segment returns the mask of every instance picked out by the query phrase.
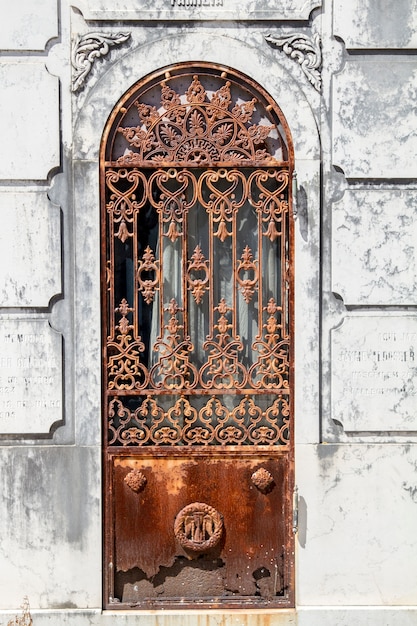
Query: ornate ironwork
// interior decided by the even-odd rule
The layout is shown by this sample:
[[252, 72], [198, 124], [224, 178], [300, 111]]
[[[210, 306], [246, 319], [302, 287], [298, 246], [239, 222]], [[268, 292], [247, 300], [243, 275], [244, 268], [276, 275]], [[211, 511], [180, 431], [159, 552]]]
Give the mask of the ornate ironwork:
[[[254, 98], [243, 97], [237, 84], [225, 74], [193, 74], [180, 81], [168, 75], [154, 86], [150, 99], [131, 97], [115, 122], [103, 179], [106, 240], [105, 256], [107, 313], [105, 331], [107, 339], [105, 383], [108, 407], [109, 446], [242, 446], [288, 446], [291, 405], [290, 381], [289, 234], [289, 199], [291, 178], [288, 161], [275, 159], [277, 154], [287, 157], [287, 149], [278, 124], [264, 123], [271, 118], [270, 108]], [[138, 126], [131, 125], [136, 114]], [[159, 93], [160, 106], [155, 105]]]
[[[197, 600], [211, 606], [239, 607], [258, 600], [265, 606], [291, 605], [293, 542], [289, 493], [293, 489], [292, 278], [293, 221], [291, 217], [292, 141], [284, 117], [269, 95], [259, 85], [231, 69], [202, 62], [198, 67], [181, 64], [155, 72], [131, 87], [111, 113], [101, 144], [103, 397], [105, 462], [105, 585], [109, 606], [119, 597], [121, 607], [178, 606], [189, 598], [194, 602], [194, 589], [183, 589], [177, 567], [178, 549], [189, 558], [197, 558], [200, 572], [211, 573], [213, 563], [220, 570], [210, 581], [208, 595]], [[170, 590], [152, 584], [157, 573], [172, 556]], [[241, 545], [256, 556], [249, 571], [241, 562]], [[223, 525], [234, 519], [239, 500], [237, 527], [226, 533]], [[268, 576], [258, 581], [257, 574], [265, 566]], [[167, 516], [160, 516], [161, 507], [167, 509]]]
[[[252, 163], [273, 165], [279, 162], [272, 150], [273, 142], [268, 146], [268, 139], [277, 133], [277, 124], [254, 123], [253, 118], [259, 105], [255, 98], [246, 101], [232, 100], [232, 82], [228, 80], [219, 85], [216, 91], [208, 90], [202, 85], [199, 75], [190, 76], [191, 81], [185, 93], [180, 94], [169, 83], [169, 77], [160, 84], [160, 107], [137, 100], [127, 109], [123, 119], [131, 119], [135, 107], [138, 124], [134, 126], [121, 124], [116, 130], [123, 136], [130, 148], [117, 158], [117, 164], [127, 166], [140, 166], [146, 163], [157, 165], [182, 164], [189, 167], [228, 163]], [[281, 136], [278, 143], [283, 143]]]
[[274, 445], [289, 445], [289, 429], [290, 405], [288, 396], [280, 396], [265, 408], [261, 406], [266, 403], [258, 396], [245, 396], [231, 407], [227, 397], [212, 397], [199, 408], [193, 405], [189, 399], [180, 396], [167, 410], [151, 396], [147, 396], [142, 402], [138, 400], [136, 408], [130, 409], [122, 398], [114, 398], [110, 400], [108, 413], [110, 434], [109, 443], [125, 446], [140, 445], [170, 446], [180, 444], [190, 446], [200, 446], [217, 445], [224, 446], [259, 445], [263, 446]]
[[[210, 268], [208, 263], [205, 258], [199, 245], [197, 245], [188, 263], [187, 272], [187, 280], [193, 296], [196, 303], [199, 304], [201, 303], [208, 284]], [[203, 272], [203, 278], [192, 277], [198, 272]]]

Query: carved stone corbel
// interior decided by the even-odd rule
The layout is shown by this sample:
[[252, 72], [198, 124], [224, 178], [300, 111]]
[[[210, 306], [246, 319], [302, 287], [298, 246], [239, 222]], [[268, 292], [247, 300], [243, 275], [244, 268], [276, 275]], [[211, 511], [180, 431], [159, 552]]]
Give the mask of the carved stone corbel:
[[128, 40], [132, 34], [128, 33], [108, 33], [92, 32], [82, 35], [78, 35], [73, 43], [72, 49], [71, 60], [74, 71], [72, 83], [72, 91], [74, 92], [81, 88], [95, 61], [99, 58], [103, 57], [108, 54], [110, 48], [116, 45], [120, 45]]
[[321, 48], [321, 40], [318, 34], [309, 37], [301, 33], [297, 33], [280, 37], [269, 34], [265, 36], [265, 40], [280, 48], [291, 58], [298, 62], [309, 81], [318, 92], [321, 92], [321, 76], [320, 69], [322, 61]]

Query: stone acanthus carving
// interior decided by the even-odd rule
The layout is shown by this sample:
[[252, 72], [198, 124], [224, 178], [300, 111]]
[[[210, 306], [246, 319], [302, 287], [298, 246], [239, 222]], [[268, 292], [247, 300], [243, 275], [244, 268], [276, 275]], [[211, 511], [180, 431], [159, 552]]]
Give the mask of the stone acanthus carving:
[[85, 79], [91, 70], [94, 62], [99, 58], [107, 55], [111, 47], [122, 44], [130, 38], [130, 33], [106, 33], [93, 32], [82, 35], [78, 35], [74, 41], [72, 49], [71, 59], [74, 70], [72, 85], [73, 93], [82, 87]]
[[223, 531], [223, 520], [222, 516], [216, 509], [205, 503], [196, 502], [186, 506], [180, 511], [176, 517], [174, 525], [174, 533], [178, 541], [184, 548], [194, 552], [200, 553], [212, 548], [218, 544], [221, 538]]
[[146, 485], [147, 481], [146, 477], [144, 475], [141, 471], [137, 469], [133, 469], [125, 476], [124, 480], [127, 485], [130, 489], [136, 493], [138, 493], [144, 489]]
[[265, 36], [265, 40], [282, 49], [289, 57], [297, 61], [300, 65], [304, 73], [310, 82], [319, 93], [321, 90], [321, 76], [320, 69], [322, 61], [321, 48], [321, 40], [318, 34], [309, 37], [301, 33], [297, 33], [280, 37], [269, 34]]

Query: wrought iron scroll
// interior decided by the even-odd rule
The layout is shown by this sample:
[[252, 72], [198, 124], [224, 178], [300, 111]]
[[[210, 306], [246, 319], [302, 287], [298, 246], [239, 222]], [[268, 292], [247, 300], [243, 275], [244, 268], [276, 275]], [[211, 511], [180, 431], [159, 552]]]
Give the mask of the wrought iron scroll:
[[222, 446], [263, 445], [289, 445], [289, 428], [290, 402], [288, 397], [284, 396], [277, 398], [265, 408], [265, 403], [260, 396], [245, 396], [232, 407], [226, 398], [211, 397], [199, 408], [193, 407], [193, 398], [179, 398], [174, 401], [168, 410], [149, 395], [142, 399], [138, 399], [135, 408], [130, 408], [123, 397], [110, 399], [108, 410], [109, 422], [109, 445], [135, 446], [140, 445], [170, 446], [174, 445], [199, 446], [218, 445]]

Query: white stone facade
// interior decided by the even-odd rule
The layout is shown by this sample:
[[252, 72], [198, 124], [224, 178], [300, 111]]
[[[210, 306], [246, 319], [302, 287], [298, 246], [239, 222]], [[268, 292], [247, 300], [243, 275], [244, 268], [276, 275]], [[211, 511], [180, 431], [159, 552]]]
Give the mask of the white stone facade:
[[[417, 544], [414, 533], [417, 510], [417, 170], [416, 166], [417, 10], [416, 0], [402, 0], [395, 5], [374, 0], [289, 0], [78, 0], [4, 5], [0, 27], [0, 211], [3, 227], [0, 233], [0, 520], [0, 623], [5, 625], [28, 595], [34, 625], [244, 626], [270, 624], [276, 626], [410, 626], [417, 622]], [[292, 610], [256, 611], [102, 612], [102, 554], [99, 149], [104, 126], [116, 102], [136, 81], [163, 66], [186, 61], [206, 61], [229, 66], [255, 79], [272, 97], [284, 113], [293, 137], [297, 178], [295, 275], [296, 477], [299, 493], [299, 526], [296, 542], [296, 607]], [[285, 48], [279, 42], [298, 33], [310, 52]]]

